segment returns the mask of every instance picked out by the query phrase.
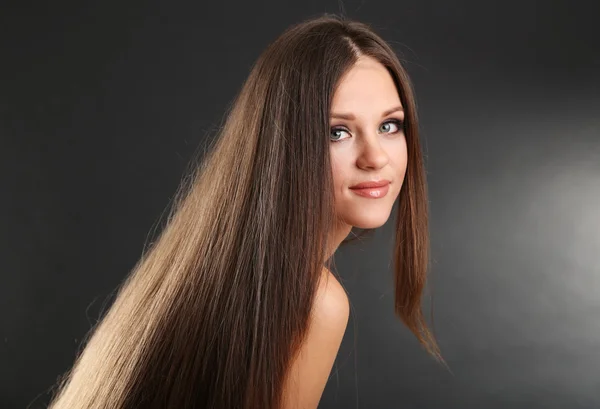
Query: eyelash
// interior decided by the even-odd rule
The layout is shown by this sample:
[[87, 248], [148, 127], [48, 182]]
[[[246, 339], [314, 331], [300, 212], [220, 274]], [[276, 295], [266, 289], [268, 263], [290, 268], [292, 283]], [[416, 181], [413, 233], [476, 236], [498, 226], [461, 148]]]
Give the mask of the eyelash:
[[[388, 134], [396, 134], [403, 131], [404, 129], [404, 121], [402, 120], [396, 119], [392, 119], [386, 121], [382, 123], [382, 125], [388, 123], [394, 123], [398, 128], [399, 129], [395, 132], [391, 132]], [[331, 128], [330, 132], [338, 131], [339, 130], [344, 131], [349, 133], [349, 131], [347, 128], [338, 126], [336, 127]], [[345, 139], [341, 139], [335, 140], [331, 139], [331, 142], [337, 143], [346, 140], [347, 138]]]

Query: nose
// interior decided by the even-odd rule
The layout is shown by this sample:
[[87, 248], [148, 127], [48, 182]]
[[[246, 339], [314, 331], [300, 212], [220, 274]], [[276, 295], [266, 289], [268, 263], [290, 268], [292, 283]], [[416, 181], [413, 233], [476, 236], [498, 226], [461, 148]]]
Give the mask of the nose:
[[377, 134], [375, 136], [363, 139], [357, 159], [357, 166], [362, 169], [379, 169], [383, 167], [388, 163], [389, 159], [388, 155], [384, 148], [382, 147]]

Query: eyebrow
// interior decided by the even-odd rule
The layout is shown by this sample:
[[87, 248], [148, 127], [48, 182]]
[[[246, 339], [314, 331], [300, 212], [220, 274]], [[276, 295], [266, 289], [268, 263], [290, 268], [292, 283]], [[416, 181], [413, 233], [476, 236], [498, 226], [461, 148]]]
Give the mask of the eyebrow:
[[[330, 118], [337, 118], [349, 120], [354, 120], [355, 118], [356, 117], [352, 114], [346, 113], [332, 113]], [[399, 111], [404, 112], [403, 108], [402, 106], [398, 106], [390, 109], [386, 111], [382, 114], [382, 117], [389, 115], [394, 112]]]

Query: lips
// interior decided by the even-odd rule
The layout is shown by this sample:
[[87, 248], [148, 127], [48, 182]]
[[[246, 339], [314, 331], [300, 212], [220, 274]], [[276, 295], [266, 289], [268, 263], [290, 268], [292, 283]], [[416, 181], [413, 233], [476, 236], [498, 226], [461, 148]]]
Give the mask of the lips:
[[370, 181], [362, 182], [356, 185], [350, 187], [350, 189], [362, 189], [375, 188], [379, 188], [387, 186], [390, 182], [389, 180], [381, 180], [377, 181]]
[[350, 187], [351, 193], [370, 199], [378, 199], [382, 198], [386, 196], [389, 190], [390, 181], [386, 180], [379, 180], [377, 181], [369, 181], [360, 183], [354, 186]]

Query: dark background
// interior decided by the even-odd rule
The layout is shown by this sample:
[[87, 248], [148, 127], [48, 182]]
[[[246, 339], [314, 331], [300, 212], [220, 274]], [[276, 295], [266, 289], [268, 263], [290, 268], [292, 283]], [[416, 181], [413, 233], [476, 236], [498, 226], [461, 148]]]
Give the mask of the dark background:
[[336, 260], [352, 302], [352, 318], [319, 408], [600, 408], [600, 34], [597, 1], [394, 1], [198, 2], [51, 3], [4, 6], [0, 15], [0, 176], [1, 188], [0, 307], [0, 408], [42, 408], [47, 401], [46, 390], [71, 366], [81, 339], [98, 317], [104, 303], [139, 258], [143, 245], [174, 194], [190, 160], [206, 134], [215, 129], [260, 52], [289, 25], [324, 12], [341, 12], [370, 24], [399, 52], [415, 84], [430, 188], [432, 256], [431, 285], [435, 332], [452, 374], [434, 362], [394, 316], [390, 265], [391, 235], [390, 222], [362, 243], [338, 250]]

